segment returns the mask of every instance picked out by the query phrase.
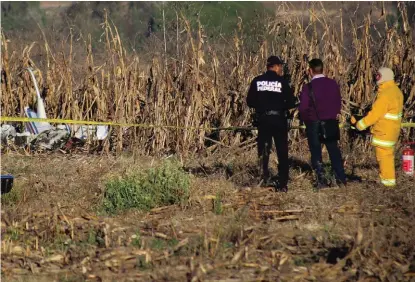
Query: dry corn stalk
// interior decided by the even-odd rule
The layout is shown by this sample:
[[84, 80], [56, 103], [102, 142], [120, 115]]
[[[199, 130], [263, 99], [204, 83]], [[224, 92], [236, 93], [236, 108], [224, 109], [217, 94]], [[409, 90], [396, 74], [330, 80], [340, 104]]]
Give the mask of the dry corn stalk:
[[[174, 23], [166, 32], [166, 38], [175, 38], [171, 42], [166, 39], [165, 45], [154, 44], [152, 53], [144, 55], [127, 53], [117, 29], [107, 14], [102, 25], [104, 42], [101, 48], [103, 54], [94, 54], [90, 35], [83, 48], [84, 58], [75, 62], [75, 44], [71, 31], [68, 41], [62, 42], [62, 50], [51, 49], [47, 40], [48, 35], [44, 34], [44, 44], [14, 45], [13, 55], [5, 34], [1, 34], [2, 50], [1, 111], [4, 116], [23, 116], [23, 107], [34, 103], [34, 90], [24, 68], [31, 66], [37, 69], [36, 75], [46, 97], [48, 117], [165, 125], [173, 125], [179, 127], [202, 127], [245, 126], [250, 124], [249, 111], [245, 102], [246, 93], [250, 79], [263, 71], [266, 58], [271, 53], [279, 54], [287, 60], [287, 73], [294, 91], [297, 95], [306, 81], [307, 65], [303, 58], [306, 53], [309, 57], [319, 56], [325, 61], [327, 74], [337, 80], [341, 86], [344, 103], [343, 111], [350, 114], [352, 108], [357, 106], [361, 113], [372, 104], [375, 94], [371, 75], [382, 65], [393, 67], [405, 97], [405, 120], [413, 119], [415, 104], [415, 48], [404, 4], [399, 6], [399, 11], [402, 15], [403, 26], [388, 26], [385, 16], [376, 22], [369, 13], [361, 24], [351, 17], [349, 25], [345, 15], [341, 15], [341, 33], [337, 32], [338, 23], [319, 5], [313, 4], [309, 11], [311, 21], [305, 25], [298, 17], [289, 16], [288, 5], [284, 3], [277, 8], [275, 17], [257, 32], [259, 38], [252, 38], [243, 32], [243, 21], [239, 18], [232, 41], [223, 38], [223, 42], [207, 42], [202, 23], [198, 20], [194, 28], [188, 19], [178, 13]], [[129, 129], [114, 127], [111, 132], [111, 139], [106, 143], [107, 149], [120, 150], [137, 146], [145, 153], [151, 154], [168, 152], [193, 153], [218, 143], [207, 144], [205, 136], [227, 146], [235, 146], [252, 137], [251, 133], [222, 132], [216, 133], [206, 130], [147, 128]], [[37, 68], [30, 55], [36, 48], [46, 55], [47, 63]], [[302, 133], [298, 131], [291, 133], [292, 141], [300, 140]], [[144, 65], [146, 57], [151, 58], [151, 63]], [[406, 138], [415, 132], [405, 131]]]

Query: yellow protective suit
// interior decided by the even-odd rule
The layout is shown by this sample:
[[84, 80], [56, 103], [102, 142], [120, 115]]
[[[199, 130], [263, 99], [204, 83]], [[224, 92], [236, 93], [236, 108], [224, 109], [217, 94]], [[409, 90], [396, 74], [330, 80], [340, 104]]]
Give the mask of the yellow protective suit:
[[403, 106], [403, 95], [402, 93], [393, 80], [391, 81], [386, 81], [379, 85], [378, 96], [372, 107], [372, 110], [363, 118], [357, 122], [357, 129], [361, 131], [372, 125], [371, 133], [373, 134], [372, 141], [372, 145], [375, 146], [377, 160], [379, 164], [381, 182], [386, 186], [395, 186], [396, 184], [394, 158], [394, 151], [395, 145], [398, 140], [400, 132]]

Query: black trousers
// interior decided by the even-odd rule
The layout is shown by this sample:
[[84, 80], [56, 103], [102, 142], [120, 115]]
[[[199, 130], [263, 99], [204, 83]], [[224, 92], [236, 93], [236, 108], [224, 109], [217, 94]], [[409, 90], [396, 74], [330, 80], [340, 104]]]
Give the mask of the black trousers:
[[323, 177], [322, 164], [322, 144], [324, 144], [328, 151], [332, 167], [334, 171], [337, 180], [344, 182], [346, 179], [341, 152], [338, 146], [338, 141], [331, 141], [321, 142], [319, 136], [319, 127], [317, 122], [306, 122], [306, 132], [308, 140], [308, 143], [311, 155], [311, 161], [312, 167], [315, 171], [317, 175], [319, 181], [321, 181]]
[[270, 178], [269, 165], [269, 158], [272, 147], [272, 140], [274, 140], [278, 159], [278, 179], [281, 186], [287, 185], [289, 176], [288, 144], [288, 126], [286, 117], [283, 115], [279, 116], [273, 115], [262, 115], [259, 120], [257, 145], [258, 147], [258, 154], [262, 168], [262, 176], [264, 180], [268, 180]]

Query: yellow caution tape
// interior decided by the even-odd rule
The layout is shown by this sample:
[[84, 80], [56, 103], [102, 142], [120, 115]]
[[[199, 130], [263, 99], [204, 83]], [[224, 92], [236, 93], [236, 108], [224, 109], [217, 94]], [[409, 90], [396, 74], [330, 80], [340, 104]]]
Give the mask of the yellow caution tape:
[[91, 125], [106, 125], [111, 126], [134, 127], [142, 127], [163, 128], [161, 127], [168, 128], [178, 128], [178, 126], [163, 125], [141, 124], [128, 123], [108, 122], [88, 121], [84, 121], [64, 119], [49, 119], [37, 118], [15, 117], [0, 117], [0, 122], [10, 121], [17, 122], [38, 122], [59, 123], [68, 124]]
[[401, 127], [415, 127], [415, 123], [401, 123]]
[[166, 125], [142, 124], [130, 123], [108, 122], [88, 121], [84, 121], [64, 119], [47, 119], [37, 118], [15, 117], [0, 117], [0, 122], [39, 122], [58, 123], [67, 124], [90, 125], [103, 125], [112, 126], [131, 127], [154, 128], [163, 128], [178, 129], [201, 130], [236, 130], [245, 129], [245, 127], [200, 127], [188, 126]]
[[[67, 124], [90, 125], [102, 125], [113, 126], [130, 127], [153, 128], [168, 128], [172, 129], [193, 130], [255, 130], [257, 127], [239, 127], [235, 126], [229, 127], [201, 127], [187, 126], [165, 125], [143, 124], [129, 123], [109, 122], [87, 121], [82, 121], [66, 119], [47, 119], [37, 118], [15, 117], [0, 117], [0, 122], [39, 122], [58, 123]], [[400, 127], [415, 127], [415, 123], [402, 123]], [[290, 129], [304, 129], [306, 126], [291, 126]], [[345, 128], [349, 127], [349, 125], [340, 124], [340, 128]], [[351, 128], [355, 128], [352, 125]]]

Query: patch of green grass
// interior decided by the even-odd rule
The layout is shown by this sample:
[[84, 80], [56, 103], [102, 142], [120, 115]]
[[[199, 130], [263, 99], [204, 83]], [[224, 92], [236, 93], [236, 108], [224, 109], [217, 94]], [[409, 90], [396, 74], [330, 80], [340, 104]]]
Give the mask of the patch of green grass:
[[10, 226], [7, 230], [5, 236], [5, 238], [9, 239], [13, 241], [18, 241], [20, 237], [20, 233], [18, 229], [12, 226]]
[[29, 31], [33, 27], [35, 22], [39, 22], [40, 19], [42, 24], [46, 24], [45, 12], [40, 8], [40, 1], [28, 1], [14, 2], [2, 1], [1, 6], [1, 10], [2, 26], [6, 31], [13, 30], [17, 30], [21, 32], [22, 30]]
[[180, 242], [176, 239], [174, 238], [167, 241], [167, 246], [171, 248], [173, 248]]
[[65, 238], [67, 237], [61, 234], [58, 234], [58, 235], [54, 240], [53, 244], [53, 248], [56, 249], [61, 252], [66, 252], [69, 248], [69, 244], [70, 246], [71, 240], [67, 238]]
[[141, 248], [142, 245], [141, 236], [139, 232], [137, 232], [133, 238], [131, 244], [133, 246], [139, 248]]
[[44, 249], [44, 256], [48, 257], [52, 255], [53, 253], [52, 248], [51, 250], [51, 246], [46, 246]]
[[298, 266], [305, 266], [306, 264], [303, 258], [301, 257], [294, 257], [294, 261], [293, 259], [295, 265]]
[[221, 193], [217, 193], [215, 198], [213, 202], [213, 206], [214, 212], [216, 215], [221, 215], [223, 212], [222, 198], [222, 194]]
[[150, 243], [150, 248], [156, 250], [161, 250], [165, 248], [166, 246], [166, 245], [165, 241], [157, 238], [154, 238]]
[[[253, 26], [256, 22], [264, 20], [266, 15], [270, 15], [273, 13], [259, 2], [229, 1], [220, 2], [210, 1], [198, 2], [170, 2], [165, 5], [166, 21], [169, 22], [174, 21], [176, 10], [182, 13], [190, 23], [193, 28], [196, 28], [197, 24], [196, 24], [198, 17], [203, 27], [204, 31], [208, 37], [214, 37], [220, 34], [229, 35], [233, 34], [237, 26], [238, 22], [242, 21], [244, 31], [248, 33], [255, 33], [252, 29]], [[155, 19], [158, 24], [162, 23], [162, 14], [163, 5], [160, 6], [156, 6]]]
[[150, 268], [151, 266], [151, 264], [146, 262], [146, 258], [145, 255], [140, 255], [142, 256], [137, 256], [136, 261], [136, 268], [140, 269], [141, 270], [145, 270]]
[[4, 205], [15, 206], [13, 205], [17, 204], [20, 199], [20, 192], [17, 188], [15, 184], [14, 186], [9, 193], [1, 195], [1, 204]]
[[231, 242], [224, 242], [223, 245], [224, 248], [229, 249], [234, 248], [234, 244]]
[[97, 235], [95, 230], [91, 229], [92, 230], [89, 230], [88, 236], [87, 243], [91, 245], [96, 245], [97, 243]]
[[188, 199], [189, 195], [190, 175], [186, 173], [178, 163], [173, 161], [165, 161], [160, 166], [142, 171], [131, 173], [121, 178], [111, 180], [107, 182], [102, 206], [105, 212], [111, 214], [115, 214], [119, 212], [134, 208], [140, 210], [147, 211], [153, 208], [163, 206], [175, 204], [184, 204]]
[[326, 235], [326, 237], [329, 241], [331, 243], [336, 245], [337, 244], [342, 242], [341, 237], [334, 232], [334, 226], [330, 227], [329, 225], [325, 224], [324, 223], [323, 229]]
[[179, 242], [177, 239], [173, 238], [174, 239], [164, 240], [156, 238], [155, 238], [151, 240], [150, 245], [149, 245], [151, 249], [157, 250], [161, 250], [169, 248], [174, 248]]

